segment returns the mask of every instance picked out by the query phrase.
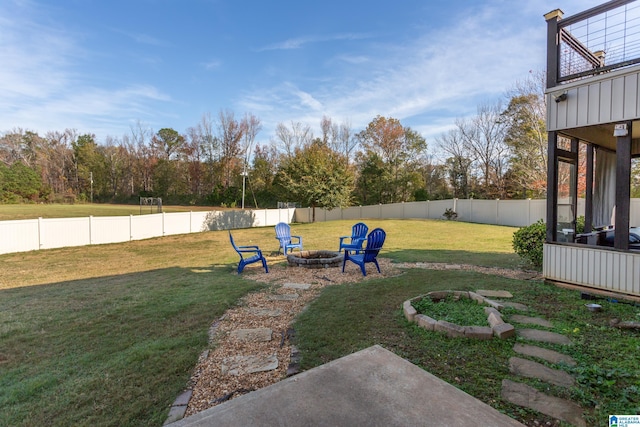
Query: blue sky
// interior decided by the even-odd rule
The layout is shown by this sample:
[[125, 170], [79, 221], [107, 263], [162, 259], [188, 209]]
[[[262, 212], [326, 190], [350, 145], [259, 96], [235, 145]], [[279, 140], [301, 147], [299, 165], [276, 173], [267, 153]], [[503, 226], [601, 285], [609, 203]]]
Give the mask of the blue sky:
[[255, 140], [267, 144], [277, 123], [306, 122], [317, 134], [323, 114], [338, 122], [349, 121], [355, 132], [362, 129], [377, 115], [393, 117], [424, 135], [431, 146], [434, 137], [451, 128], [456, 118], [472, 116], [480, 104], [497, 100], [518, 81], [526, 80], [530, 71], [545, 70], [546, 25], [543, 14], [560, 7], [567, 17], [603, 2], [599, 0], [399, 0], [395, 2], [330, 0], [320, 2], [243, 0], [0, 0], [0, 134], [18, 128], [41, 133], [75, 128], [79, 133], [94, 133], [101, 144], [107, 136], [120, 138], [139, 123], [156, 131], [167, 126], [182, 133], [198, 124], [205, 113], [215, 118], [221, 109], [233, 111], [238, 119], [248, 112], [260, 118], [263, 128]]

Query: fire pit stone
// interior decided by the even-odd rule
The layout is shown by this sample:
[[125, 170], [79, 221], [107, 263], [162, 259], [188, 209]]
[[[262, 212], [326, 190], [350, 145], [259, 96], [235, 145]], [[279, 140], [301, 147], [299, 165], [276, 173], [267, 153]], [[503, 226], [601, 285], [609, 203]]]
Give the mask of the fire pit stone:
[[339, 267], [343, 261], [343, 255], [339, 252], [324, 250], [317, 250], [313, 251], [301, 251], [287, 255], [288, 265], [293, 267], [314, 268], [324, 268]]

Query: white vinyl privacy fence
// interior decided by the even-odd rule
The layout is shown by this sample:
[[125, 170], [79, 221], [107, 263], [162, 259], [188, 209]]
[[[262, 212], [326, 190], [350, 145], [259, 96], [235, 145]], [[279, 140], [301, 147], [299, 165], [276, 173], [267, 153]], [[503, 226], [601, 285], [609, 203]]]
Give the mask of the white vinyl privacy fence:
[[0, 254], [62, 247], [123, 242], [179, 234], [193, 233], [212, 230], [221, 230], [275, 225], [279, 222], [292, 222], [295, 210], [296, 209], [244, 210], [147, 214], [149, 215], [97, 217], [36, 219], [28, 220], [0, 221]]
[[[153, 214], [134, 216], [37, 219], [30, 220], [0, 221], [0, 254], [62, 247], [123, 242], [170, 235], [193, 233], [205, 231], [266, 226], [272, 226], [280, 222], [313, 222], [313, 208], [290, 208], [285, 209], [251, 210], [235, 210]], [[375, 219], [395, 218], [404, 219], [444, 219], [443, 215], [448, 208], [456, 212], [458, 221], [520, 227], [529, 225], [546, 217], [546, 200], [473, 200], [450, 199], [444, 200], [362, 206], [331, 210], [315, 208], [315, 221]], [[640, 227], [640, 199], [631, 199], [630, 225]], [[578, 203], [578, 215], [584, 215], [584, 203]]]
[[[450, 209], [457, 214], [457, 221], [519, 227], [527, 226], [539, 220], [546, 221], [546, 200], [497, 200], [449, 199], [444, 200], [389, 204], [383, 205], [361, 206], [329, 210], [321, 208], [315, 208], [315, 222], [348, 219], [356, 220], [363, 218], [379, 219], [388, 218], [411, 219], [444, 219], [445, 210]], [[640, 226], [640, 199], [631, 199], [630, 222], [631, 226]], [[313, 208], [296, 208], [295, 218], [296, 222], [313, 222]], [[584, 215], [584, 199], [578, 199], [578, 216]]]
[[[343, 219], [352, 219], [369, 218], [380, 219], [384, 218], [419, 219], [444, 219], [444, 213], [449, 209], [456, 213], [458, 221], [513, 226], [519, 227], [529, 225], [546, 216], [546, 200], [497, 200], [449, 199], [443, 200], [414, 202], [354, 207], [330, 210], [319, 208], [315, 209], [315, 221], [327, 221]], [[313, 208], [297, 208], [295, 218], [299, 222], [312, 222]]]

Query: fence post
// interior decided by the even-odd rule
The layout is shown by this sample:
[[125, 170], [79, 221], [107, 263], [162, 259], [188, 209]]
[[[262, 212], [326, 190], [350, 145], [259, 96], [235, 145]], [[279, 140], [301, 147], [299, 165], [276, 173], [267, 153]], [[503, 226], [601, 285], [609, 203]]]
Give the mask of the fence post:
[[133, 241], [133, 215], [130, 214], [129, 227], [130, 242], [132, 239]]
[[92, 233], [93, 227], [93, 217], [91, 214], [89, 217], [89, 243], [90, 245], [93, 244], [93, 231]]
[[38, 241], [39, 249], [42, 249], [44, 242], [42, 222], [42, 217], [38, 217]]

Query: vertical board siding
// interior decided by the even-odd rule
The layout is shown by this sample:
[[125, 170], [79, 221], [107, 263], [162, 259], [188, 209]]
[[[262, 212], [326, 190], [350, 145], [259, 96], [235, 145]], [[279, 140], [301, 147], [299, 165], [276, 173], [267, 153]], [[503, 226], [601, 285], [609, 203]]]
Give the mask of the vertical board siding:
[[618, 293], [640, 296], [640, 254], [612, 251], [589, 247], [583, 247], [563, 245], [545, 244], [544, 249], [543, 276], [550, 280], [591, 287]]
[[[625, 76], [611, 80], [611, 95], [608, 101], [610, 106], [609, 110], [611, 111], [609, 118], [610, 119], [618, 120], [624, 118], [625, 92]], [[604, 104], [600, 107], [603, 112], [607, 109], [607, 105]]]
[[[602, 124], [626, 120], [632, 120], [640, 118], [640, 66], [634, 66], [623, 70], [619, 70], [573, 83], [569, 83], [552, 88], [547, 95], [547, 128], [551, 131]], [[567, 101], [558, 103], [554, 102], [553, 95], [562, 91], [567, 91]]]
[[584, 103], [580, 101], [578, 91], [576, 90], [575, 96], [569, 97], [565, 103], [566, 105], [566, 116], [565, 127], [570, 128], [577, 127], [578, 123], [578, 107]]
[[638, 95], [638, 74], [634, 74], [625, 77], [625, 82], [624, 84], [625, 88], [624, 111], [624, 119], [635, 119], [638, 115], [637, 103]]
[[577, 89], [578, 104], [577, 107], [577, 123], [587, 123], [589, 119], [589, 96], [590, 86], [582, 86]]
[[598, 106], [599, 112], [599, 123], [606, 123], [611, 122], [612, 114], [612, 90], [613, 86], [611, 80], [607, 80], [602, 82], [601, 81], [600, 94], [600, 101]]
[[599, 123], [599, 116], [600, 84], [593, 84], [589, 85], [589, 89], [588, 94], [589, 98], [587, 102], [589, 111], [588, 116], [588, 121], [584, 123], [579, 124], [583, 126], [589, 123]]

